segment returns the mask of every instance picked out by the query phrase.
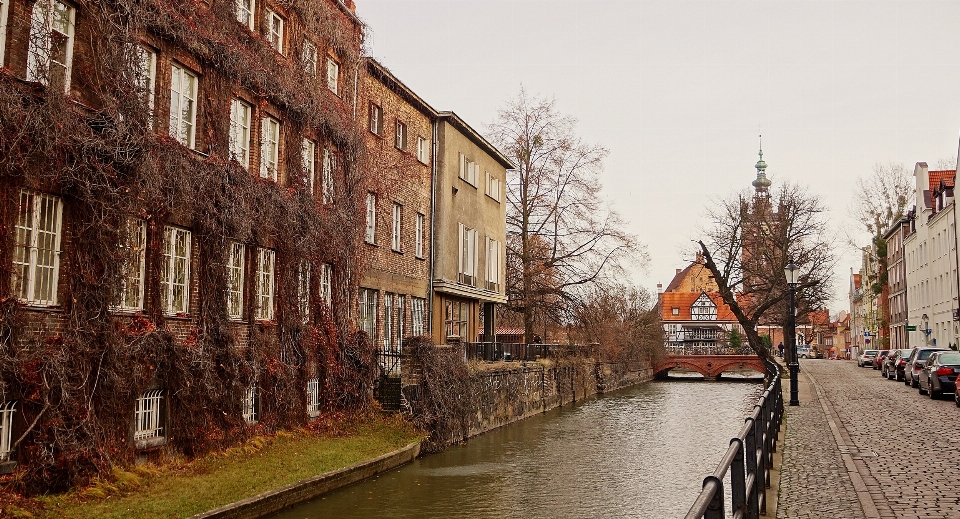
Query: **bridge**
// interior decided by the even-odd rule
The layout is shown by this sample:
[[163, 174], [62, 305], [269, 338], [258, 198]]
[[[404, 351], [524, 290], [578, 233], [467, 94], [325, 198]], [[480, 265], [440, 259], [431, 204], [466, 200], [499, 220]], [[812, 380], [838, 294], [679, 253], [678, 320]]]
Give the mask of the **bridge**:
[[718, 380], [723, 372], [732, 370], [751, 369], [763, 375], [767, 372], [762, 359], [757, 355], [728, 355], [724, 354], [704, 355], [692, 355], [672, 354], [667, 356], [658, 363], [654, 364], [654, 373], [656, 378], [665, 378], [670, 370], [678, 368], [683, 368], [698, 372], [707, 380]]

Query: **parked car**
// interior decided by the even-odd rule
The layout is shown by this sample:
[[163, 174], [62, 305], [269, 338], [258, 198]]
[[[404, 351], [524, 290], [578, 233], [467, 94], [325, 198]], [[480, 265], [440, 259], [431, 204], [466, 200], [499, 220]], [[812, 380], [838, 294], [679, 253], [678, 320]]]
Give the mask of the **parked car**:
[[796, 348], [797, 354], [797, 358], [809, 358], [810, 354], [810, 347], [806, 345], [798, 345]]
[[919, 388], [919, 377], [925, 364], [927, 359], [931, 353], [938, 351], [949, 351], [944, 348], [928, 347], [915, 347], [908, 358], [905, 368], [905, 372], [904, 383], [914, 388]]
[[874, 370], [880, 370], [884, 361], [890, 350], [880, 350], [879, 354], [874, 358], [872, 365]]
[[906, 365], [906, 360], [909, 356], [912, 350], [910, 349], [899, 349], [897, 350], [890, 350], [884, 363], [883, 374], [885, 376], [889, 379], [898, 381], [903, 380], [904, 374], [904, 368]]
[[858, 359], [858, 367], [868, 367], [872, 366], [873, 359], [879, 354], [879, 350], [865, 350]]
[[931, 399], [935, 399], [944, 393], [955, 393], [957, 375], [960, 371], [960, 353], [952, 351], [932, 352], [927, 360], [920, 378], [920, 394], [928, 393]]

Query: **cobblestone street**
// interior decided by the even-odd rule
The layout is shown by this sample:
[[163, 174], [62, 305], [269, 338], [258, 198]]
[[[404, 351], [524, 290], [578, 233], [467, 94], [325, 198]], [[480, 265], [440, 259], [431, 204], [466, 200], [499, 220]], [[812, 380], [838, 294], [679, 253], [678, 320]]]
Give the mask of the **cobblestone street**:
[[786, 407], [786, 424], [777, 518], [960, 518], [960, 486], [954, 476], [960, 463], [960, 436], [957, 425], [960, 414], [950, 394], [936, 401], [903, 384], [882, 378], [879, 371], [858, 367], [854, 361], [801, 360], [800, 389], [800, 407]]

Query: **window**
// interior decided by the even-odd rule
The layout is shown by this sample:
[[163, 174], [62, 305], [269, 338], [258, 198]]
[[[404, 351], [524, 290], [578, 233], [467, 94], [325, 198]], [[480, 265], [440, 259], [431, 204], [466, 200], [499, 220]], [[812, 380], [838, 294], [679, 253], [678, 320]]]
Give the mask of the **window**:
[[405, 297], [402, 293], [395, 296], [396, 331], [396, 336], [397, 340], [395, 350], [398, 351], [402, 348], [402, 340], [406, 331], [405, 328]]
[[195, 133], [197, 86], [198, 80], [197, 76], [177, 64], [172, 64], [170, 114], [170, 135], [189, 148], [195, 148]]
[[447, 300], [445, 306], [445, 337], [466, 339], [468, 333], [467, 326], [468, 304], [461, 302]]
[[163, 391], [158, 389], [145, 392], [136, 400], [134, 438], [137, 448], [145, 448], [162, 444], [165, 437], [163, 413], [164, 398]]
[[16, 242], [14, 257], [13, 293], [20, 299], [32, 305], [52, 306], [57, 304], [57, 294], [61, 237], [62, 203], [58, 197], [21, 190], [19, 200], [19, 211], [16, 229]]
[[310, 286], [311, 266], [308, 261], [301, 261], [298, 268], [297, 275], [297, 293], [298, 307], [303, 323], [308, 323], [310, 314]]
[[330, 263], [321, 265], [320, 278], [320, 294], [326, 303], [328, 307], [332, 307], [332, 273], [333, 267]]
[[501, 254], [502, 247], [501, 243], [497, 240], [487, 237], [486, 242], [486, 290], [498, 291], [500, 287], [500, 272], [502, 267]]
[[393, 203], [392, 220], [392, 250], [399, 252], [401, 251], [401, 229], [402, 207], [399, 203]]
[[365, 241], [371, 244], [375, 244], [376, 222], [376, 195], [373, 193], [368, 193], [366, 207], [366, 226]]
[[123, 275], [121, 282], [119, 302], [117, 306], [119, 310], [132, 311], [143, 310], [144, 292], [146, 235], [146, 225], [143, 219], [130, 217], [125, 221], [125, 239], [121, 246]]
[[671, 309], [672, 315], [677, 316], [679, 315], [679, 307], [672, 307], [672, 311]]
[[138, 45], [133, 47], [135, 54], [135, 63], [136, 67], [135, 74], [134, 83], [143, 102], [147, 112], [148, 127], [153, 128], [153, 117], [155, 106], [156, 53], [142, 46]]
[[416, 217], [415, 238], [415, 256], [419, 258], [424, 258], [424, 229], [425, 215], [421, 213], [417, 213]]
[[0, 0], [0, 69], [5, 65], [4, 57], [5, 55], [5, 44], [7, 28], [7, 23], [10, 0]]
[[383, 128], [383, 115], [381, 107], [373, 103], [370, 103], [369, 114], [369, 127], [370, 131], [378, 136], [382, 134]]
[[230, 158], [239, 162], [245, 169], [249, 167], [250, 137], [252, 106], [238, 99], [233, 99], [231, 103], [230, 128]]
[[161, 282], [161, 307], [166, 314], [184, 314], [188, 312], [189, 296], [191, 232], [184, 229], [166, 226], [164, 230], [164, 237]]
[[[65, 92], [69, 92], [71, 75], [74, 39], [75, 9], [58, 0], [37, 0], [33, 7], [28, 50], [27, 80], [40, 82], [45, 85], [61, 86]], [[4, 10], [8, 9], [4, 1]]]
[[324, 204], [332, 203], [333, 199], [333, 171], [336, 161], [336, 156], [329, 148], [325, 148], [323, 153], [322, 176], [322, 200]]
[[279, 158], [280, 122], [272, 117], [266, 117], [262, 120], [261, 163], [261, 167], [260, 174], [261, 178], [266, 178], [277, 182], [277, 169]]
[[459, 154], [460, 160], [460, 164], [459, 177], [475, 187], [476, 185], [477, 173], [479, 168], [477, 163], [470, 160], [464, 155], [461, 153]]
[[307, 386], [306, 390], [307, 396], [307, 412], [309, 416], [314, 417], [319, 415], [321, 406], [320, 395], [320, 387], [319, 378], [312, 378], [307, 381]]
[[236, 0], [237, 16], [237, 20], [252, 30], [254, 29], [254, 22], [255, 0]]
[[476, 285], [476, 280], [478, 257], [478, 235], [476, 230], [469, 228], [459, 223], [459, 259], [458, 263], [459, 271], [459, 282], [470, 285]]
[[403, 151], [407, 151], [407, 129], [406, 124], [397, 119], [396, 123], [395, 142], [395, 147]]
[[242, 414], [243, 418], [247, 424], [253, 425], [259, 420], [259, 402], [258, 387], [254, 384], [247, 388], [245, 391], [242, 407], [243, 407]]
[[238, 320], [243, 318], [243, 299], [245, 252], [245, 245], [239, 242], [231, 241], [228, 244], [228, 254], [226, 267], [227, 289], [227, 310], [228, 316], [232, 319]]
[[268, 43], [281, 54], [283, 54], [283, 38], [284, 22], [283, 18], [273, 11], [268, 8], [266, 12], [265, 29], [265, 33]]
[[412, 336], [418, 337], [424, 335], [424, 326], [426, 311], [426, 302], [425, 298], [411, 297], [411, 330]]
[[486, 194], [490, 197], [499, 202], [501, 201], [502, 185], [501, 181], [497, 178], [488, 172], [487, 175], [486, 190]]
[[366, 332], [372, 342], [376, 336], [376, 326], [377, 292], [372, 289], [360, 288], [359, 313], [359, 324], [362, 331]]
[[335, 94], [339, 95], [339, 84], [340, 66], [338, 62], [331, 57], [327, 57], [327, 87]]
[[430, 141], [421, 136], [418, 136], [417, 141], [417, 158], [421, 163], [425, 164], [429, 164], [430, 150]]
[[257, 300], [256, 319], [266, 321], [274, 319], [274, 282], [275, 260], [275, 251], [264, 248], [258, 248], [257, 275], [257, 290], [256, 294]]
[[13, 433], [14, 415], [16, 411], [16, 401], [0, 402], [0, 462], [9, 461], [13, 454], [12, 450], [13, 444]]
[[304, 172], [305, 180], [309, 188], [311, 194], [315, 194], [315, 169], [316, 143], [309, 139], [304, 139], [302, 145], [302, 164]]
[[383, 348], [388, 351], [393, 349], [393, 309], [394, 295], [390, 293], [385, 293], [383, 299], [384, 303], [383, 320], [382, 331], [383, 329]]
[[301, 59], [303, 64], [304, 72], [308, 75], [313, 76], [317, 76], [317, 46], [308, 40], [304, 40]]

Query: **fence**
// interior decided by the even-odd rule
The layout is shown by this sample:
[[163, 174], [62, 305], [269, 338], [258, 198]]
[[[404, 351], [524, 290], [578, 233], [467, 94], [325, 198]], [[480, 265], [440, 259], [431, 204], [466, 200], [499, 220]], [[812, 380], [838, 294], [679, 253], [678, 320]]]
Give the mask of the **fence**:
[[738, 435], [730, 440], [730, 445], [716, 470], [704, 479], [702, 491], [684, 519], [724, 519], [727, 505], [725, 501], [724, 480], [730, 471], [731, 499], [729, 505], [733, 519], [756, 519], [766, 511], [767, 498], [766, 490], [770, 485], [770, 473], [783, 413], [783, 400], [779, 365], [767, 359], [765, 363], [770, 382], [754, 407], [753, 413], [745, 419], [745, 424]]
[[483, 342], [471, 343], [463, 343], [466, 360], [499, 361], [533, 361], [539, 358], [554, 357], [558, 355], [563, 348], [565, 352], [568, 347], [555, 344], [500, 343], [496, 342]]

